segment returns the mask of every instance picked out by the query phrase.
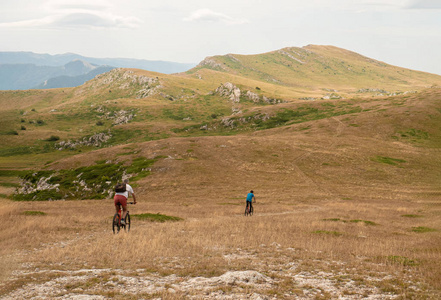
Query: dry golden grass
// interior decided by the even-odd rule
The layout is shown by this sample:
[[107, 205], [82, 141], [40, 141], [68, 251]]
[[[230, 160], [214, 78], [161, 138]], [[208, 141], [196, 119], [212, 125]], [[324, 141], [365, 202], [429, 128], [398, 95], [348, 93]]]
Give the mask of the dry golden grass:
[[[134, 277], [157, 276], [163, 278], [174, 273], [183, 282], [185, 278], [218, 276], [228, 271], [254, 270], [272, 278], [272, 288], [259, 290], [261, 294], [290, 298], [298, 292], [300, 296], [316, 287], [312, 281], [301, 285], [301, 276], [314, 275], [341, 285], [343, 294], [365, 295], [353, 286], [344, 289], [344, 284], [350, 281], [362, 286], [376, 288], [378, 294], [391, 293], [404, 299], [435, 298], [441, 296], [441, 221], [439, 140], [436, 135], [439, 92], [430, 92], [424, 97], [395, 98], [363, 104], [372, 111], [304, 123], [243, 135], [232, 136], [173, 138], [130, 145], [130, 151], [149, 158], [163, 156], [153, 167], [151, 176], [137, 182], [138, 205], [129, 207], [132, 214], [159, 213], [184, 218], [181, 222], [154, 223], [134, 219], [131, 233], [112, 234], [113, 200], [37, 202], [13, 202], [0, 198], [0, 217], [6, 225], [0, 228], [1, 251], [3, 282], [1, 288], [2, 294], [25, 287], [28, 283], [49, 281], [63, 272], [86, 269], [110, 269], [86, 285], [64, 287], [69, 291], [96, 289], [92, 293], [125, 299], [122, 293], [107, 294], [101, 282], [117, 282], [125, 271]], [[126, 151], [122, 145], [66, 158], [51, 167], [63, 169], [86, 165], [104, 158], [114, 158]], [[432, 137], [415, 142], [391, 137], [396, 133], [411, 128], [424, 128]], [[243, 217], [244, 197], [251, 188], [256, 192], [255, 216]], [[165, 290], [145, 297], [157, 296], [166, 299], [178, 299], [189, 294], [173, 294]], [[336, 295], [324, 289], [316, 298], [330, 299]], [[395, 166], [377, 157], [403, 160]], [[41, 211], [46, 215], [22, 215], [26, 211]], [[233, 286], [220, 286], [227, 293], [236, 293]], [[38, 268], [39, 279], [32, 279]], [[424, 228], [437, 230], [424, 232]]]
[[[14, 258], [2, 273], [21, 268], [18, 264], [30, 263], [32, 267], [44, 270], [121, 269], [135, 271], [141, 269], [156, 272], [163, 276], [174, 274], [181, 276], [218, 276], [230, 270], [254, 270], [277, 277], [287, 280], [283, 272], [291, 262], [297, 264], [296, 272], [342, 272], [353, 279], [361, 280], [368, 277], [392, 275], [399, 284], [393, 284], [394, 294], [403, 295], [414, 284], [421, 289], [416, 295], [429, 295], [441, 289], [439, 284], [441, 252], [439, 248], [441, 237], [439, 232], [417, 233], [410, 231], [413, 226], [441, 227], [438, 210], [428, 210], [427, 205], [402, 201], [326, 201], [313, 205], [299, 205], [294, 198], [290, 203], [280, 204], [265, 199], [255, 203], [255, 214], [251, 217], [243, 217], [243, 200], [229, 200], [238, 205], [213, 203], [213, 199], [190, 205], [185, 204], [183, 200], [177, 200], [167, 203], [160, 201], [145, 201], [142, 196], [140, 203], [130, 209], [132, 214], [155, 212], [182, 217], [185, 221], [169, 223], [154, 223], [133, 219], [131, 233], [113, 234], [111, 230], [111, 217], [113, 209], [111, 200], [32, 203], [13, 204], [2, 202], [2, 219], [8, 223], [9, 230], [2, 230], [1, 236], [7, 247], [2, 249], [1, 256]], [[22, 216], [23, 211], [44, 211], [46, 216]], [[409, 218], [402, 215], [419, 212], [424, 218]], [[291, 290], [292, 284], [284, 285], [282, 281], [277, 284], [279, 289]], [[382, 282], [368, 282], [381, 288]], [[3, 287], [9, 289], [13, 282]]]

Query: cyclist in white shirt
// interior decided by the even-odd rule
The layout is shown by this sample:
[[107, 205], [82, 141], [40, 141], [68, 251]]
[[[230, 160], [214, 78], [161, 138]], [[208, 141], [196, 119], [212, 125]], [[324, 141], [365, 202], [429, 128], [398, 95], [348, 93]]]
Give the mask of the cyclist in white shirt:
[[114, 197], [114, 201], [116, 212], [117, 214], [121, 205], [123, 212], [121, 222], [121, 224], [125, 224], [125, 219], [127, 212], [127, 201], [130, 195], [131, 195], [134, 201], [134, 204], [136, 204], [136, 197], [133, 189], [128, 183], [129, 181], [130, 180], [126, 179], [122, 182], [125, 184], [125, 191], [123, 192], [116, 192]]

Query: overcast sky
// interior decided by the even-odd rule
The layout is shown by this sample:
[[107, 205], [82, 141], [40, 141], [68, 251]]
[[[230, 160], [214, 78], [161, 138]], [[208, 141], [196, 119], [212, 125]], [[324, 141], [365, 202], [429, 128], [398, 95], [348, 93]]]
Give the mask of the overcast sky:
[[208, 56], [231, 53], [238, 54], [254, 54], [267, 52], [290, 46], [301, 47], [310, 44], [338, 46], [398, 66], [441, 74], [441, 0], [228, 0], [163, 0], [159, 1], [143, 0], [0, 0], [0, 51], [30, 51], [40, 53], [58, 54], [70, 52], [93, 57], [119, 57], [196, 63]]

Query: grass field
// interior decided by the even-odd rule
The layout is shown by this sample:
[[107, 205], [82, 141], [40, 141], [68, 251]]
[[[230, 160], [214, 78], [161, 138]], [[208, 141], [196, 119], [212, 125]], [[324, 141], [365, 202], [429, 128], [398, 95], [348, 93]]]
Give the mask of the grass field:
[[[0, 93], [0, 215], [3, 225], [0, 229], [0, 279], [0, 299], [439, 299], [441, 295], [441, 185], [441, 133], [441, 89], [436, 87], [438, 76], [397, 68], [331, 47], [308, 46], [303, 49], [290, 48], [259, 56], [219, 56], [185, 74], [167, 75], [137, 70], [113, 70], [77, 88]], [[130, 177], [139, 203], [130, 207], [132, 230], [114, 235], [111, 228], [114, 207], [109, 190], [123, 176]], [[227, 82], [240, 89], [239, 102], [215, 90]], [[254, 216], [244, 217], [245, 196], [252, 188], [255, 192]], [[294, 72], [308, 75], [295, 84]], [[404, 92], [397, 95], [384, 96], [385, 90]], [[370, 86], [380, 81], [385, 86]], [[333, 91], [337, 82], [341, 91]], [[325, 75], [333, 70], [336, 77]]]
[[[53, 201], [45, 202], [14, 202], [0, 197], [1, 217], [6, 225], [0, 229], [2, 266], [1, 299], [44, 297], [70, 297], [74, 295], [93, 295], [97, 297], [123, 299], [155, 298], [170, 299], [192, 298], [219, 299], [229, 296], [239, 299], [258, 297], [270, 299], [334, 299], [338, 297], [384, 299], [437, 299], [441, 296], [440, 275], [441, 240], [439, 150], [440, 90], [432, 89], [407, 98], [402, 96], [367, 102], [359, 99], [356, 103], [364, 111], [310, 120], [265, 130], [247, 131], [243, 134], [177, 137], [105, 148], [64, 158], [49, 166], [54, 170], [69, 170], [107, 158], [111, 159], [158, 158], [151, 167], [151, 175], [137, 180], [135, 187], [139, 204], [130, 207], [131, 214], [141, 216], [170, 216], [174, 221], [156, 222], [149, 217], [133, 218], [131, 232], [114, 235], [111, 230], [111, 218], [114, 212], [112, 200]], [[256, 193], [255, 214], [251, 217], [243, 216], [245, 194], [251, 189]], [[3, 172], [2, 182], [14, 182], [17, 171]], [[0, 193], [6, 197], [15, 187], [3, 183]]]

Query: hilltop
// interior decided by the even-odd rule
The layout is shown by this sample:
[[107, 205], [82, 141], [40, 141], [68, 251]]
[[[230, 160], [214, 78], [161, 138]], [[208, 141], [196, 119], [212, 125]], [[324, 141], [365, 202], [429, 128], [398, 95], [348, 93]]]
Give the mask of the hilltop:
[[325, 46], [309, 45], [301, 48], [291, 47], [256, 55], [240, 55], [232, 54], [209, 57], [187, 73], [192, 74], [202, 74], [208, 70], [213, 70], [294, 89], [298, 92], [306, 90], [310, 97], [327, 95], [333, 97], [344, 97], [362, 93], [386, 95], [408, 91], [411, 86], [414, 90], [440, 84], [440, 76], [411, 70], [394, 66], [366, 57], [354, 52], [332, 46]]

